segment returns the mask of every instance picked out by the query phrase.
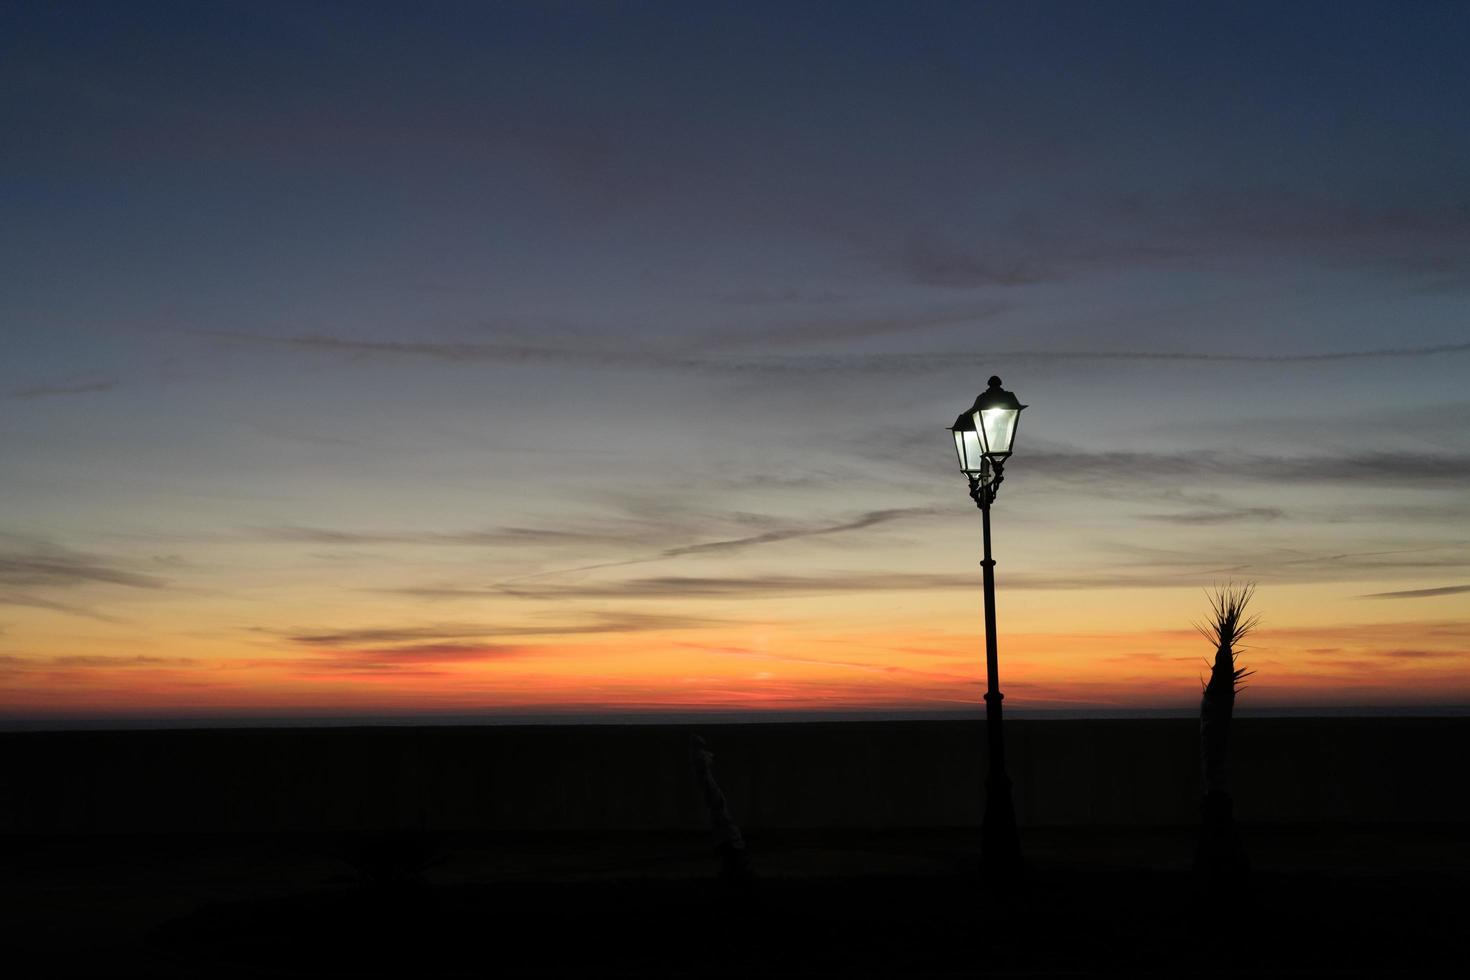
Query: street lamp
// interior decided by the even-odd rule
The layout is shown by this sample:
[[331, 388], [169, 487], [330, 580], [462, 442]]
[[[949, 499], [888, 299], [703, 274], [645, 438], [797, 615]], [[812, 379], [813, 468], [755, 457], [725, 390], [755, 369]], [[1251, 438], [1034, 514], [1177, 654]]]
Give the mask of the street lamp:
[[992, 878], [1009, 878], [1019, 873], [1022, 862], [1009, 778], [1006, 772], [1002, 723], [1002, 694], [999, 689], [995, 611], [994, 563], [991, 550], [990, 509], [1003, 479], [1004, 464], [1011, 454], [1020, 411], [1027, 406], [1021, 405], [1012, 392], [1002, 389], [1000, 377], [992, 377], [970, 409], [960, 415], [951, 429], [961, 470], [969, 480], [970, 494], [982, 514], [983, 540], [983, 580], [987, 678], [986, 707], [988, 762], [985, 811], [982, 825], [981, 854], [982, 871]]

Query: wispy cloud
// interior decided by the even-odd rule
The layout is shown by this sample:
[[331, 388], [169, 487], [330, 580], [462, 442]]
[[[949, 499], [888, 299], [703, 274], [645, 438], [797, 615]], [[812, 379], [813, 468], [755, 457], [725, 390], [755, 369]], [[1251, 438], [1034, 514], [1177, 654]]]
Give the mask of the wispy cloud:
[[[972, 577], [920, 573], [906, 574], [852, 575], [836, 573], [829, 575], [762, 575], [719, 577], [683, 576], [650, 576], [611, 582], [551, 583], [523, 579], [490, 587], [426, 586], [373, 590], [428, 600], [482, 599], [500, 596], [539, 600], [562, 599], [658, 599], [713, 598], [748, 599], [771, 597], [897, 591], [966, 591], [978, 587]], [[1229, 570], [1199, 569], [1188, 571], [1113, 571], [1081, 574], [1007, 573], [1004, 587], [1032, 591], [1155, 588], [1176, 588], [1182, 585], [1207, 585]]]
[[726, 552], [798, 539], [835, 535], [869, 528], [906, 518], [931, 515], [938, 512], [933, 508], [912, 507], [869, 511], [849, 520], [835, 523], [790, 527], [754, 535], [677, 547], [665, 550], [657, 557], [664, 558]]
[[278, 336], [225, 332], [206, 332], [204, 336], [230, 343], [316, 353], [334, 354], [354, 358], [411, 358], [446, 361], [455, 363], [480, 362], [519, 364], [549, 363], [554, 364], [579, 363], [637, 367], [660, 363], [636, 352], [591, 350], [585, 347], [551, 348], [522, 343], [498, 343], [431, 341], [379, 341], [323, 334]]
[[918, 284], [952, 288], [1006, 287], [1060, 280], [1084, 270], [1124, 269], [1185, 259], [1197, 262], [1216, 255], [1292, 250], [1345, 265], [1375, 266], [1422, 276], [1431, 288], [1464, 286], [1464, 260], [1470, 247], [1470, 209], [1462, 199], [1415, 206], [1350, 202], [1286, 187], [1194, 186], [1188, 192], [1130, 196], [1113, 202], [1095, 201], [1086, 206], [1092, 218], [1084, 223], [1054, 219], [1042, 222], [1035, 213], [1017, 212], [998, 230], [964, 241], [951, 232], [924, 231], [912, 237], [905, 248], [886, 253], [885, 264], [895, 274]]
[[[501, 583], [501, 588], [515, 594], [523, 593], [510, 587], [517, 582], [655, 562], [682, 557], [729, 553], [798, 539], [832, 536], [863, 530], [906, 518], [931, 515], [938, 512], [932, 507], [915, 507], [869, 511], [847, 520], [784, 525], [756, 534], [671, 547], [651, 555], [540, 572]], [[763, 515], [740, 515], [746, 522], [770, 523], [773, 519]]]
[[[508, 526], [458, 531], [352, 530], [296, 525], [249, 527], [245, 533], [254, 540], [349, 547], [394, 544], [434, 546], [540, 546], [604, 544], [627, 548], [650, 545], [660, 538], [688, 537], [687, 525], [720, 521], [730, 524], [764, 526], [770, 528], [756, 533], [672, 546], [651, 554], [537, 573], [523, 578], [535, 579], [693, 556], [727, 554], [795, 540], [839, 536], [937, 512], [931, 507], [910, 507], [867, 511], [845, 519], [796, 522], [761, 514], [728, 514], [695, 522], [679, 520], [670, 515], [661, 524], [637, 514], [601, 523], [598, 528], [551, 528]], [[467, 588], [457, 585], [432, 585], [388, 591], [425, 598], [460, 598], [493, 594], [502, 589], [476, 586]]]
[[1381, 484], [1450, 486], [1470, 477], [1470, 453], [1366, 453], [1346, 455], [1280, 456], [1217, 451], [1166, 453], [1092, 452], [1045, 449], [1027, 452], [1025, 462], [1027, 472], [1067, 481], [1149, 481], [1161, 478], [1201, 478], [1305, 483], [1354, 481]]
[[31, 594], [0, 589], [0, 605], [4, 605], [35, 608], [107, 622], [112, 622], [116, 619], [81, 605], [56, 601]]
[[1140, 515], [1142, 520], [1193, 526], [1203, 526], [1254, 521], [1272, 521], [1284, 518], [1286, 514], [1282, 509], [1271, 507], [1254, 507], [1250, 508], [1226, 508], [1207, 510], [1197, 510], [1174, 513], [1148, 514]]
[[1182, 195], [1161, 196], [1148, 201], [1134, 199], [1127, 208], [1135, 219], [1170, 240], [1195, 243], [1197, 247], [1272, 244], [1305, 247], [1320, 255], [1324, 250], [1342, 258], [1356, 258], [1368, 263], [1427, 264], [1432, 268], [1454, 257], [1463, 257], [1470, 242], [1470, 207], [1461, 195], [1429, 205], [1409, 205], [1386, 202], [1370, 204], [1281, 187], [1197, 186]]
[[1362, 595], [1357, 598], [1390, 599], [1401, 599], [1424, 598], [1470, 593], [1470, 584], [1421, 589], [1383, 592]]
[[[1101, 545], [1114, 559], [1104, 571], [1063, 567], [1039, 571], [1008, 571], [1004, 577], [1004, 588], [1031, 591], [1203, 588], [1230, 577], [1248, 577], [1270, 583], [1306, 583], [1378, 578], [1430, 570], [1470, 568], [1470, 556], [1454, 545], [1363, 551], [1304, 554], [1293, 549], [1225, 548], [1203, 554], [1194, 551], [1141, 548], [1121, 541]], [[556, 582], [550, 573], [485, 586], [448, 583], [374, 590], [428, 600], [486, 599], [501, 596], [536, 600], [741, 599], [874, 592], [969, 590], [977, 586], [972, 576], [924, 573], [860, 574], [818, 572], [809, 574], [764, 574], [737, 576], [647, 576], [611, 581]], [[1446, 591], [1434, 590], [1382, 594], [1388, 598], [1470, 591], [1465, 587]]]
[[539, 626], [504, 626], [496, 624], [456, 623], [337, 630], [259, 631], [272, 633], [309, 652], [309, 656], [256, 661], [253, 665], [269, 669], [286, 669], [305, 675], [423, 677], [442, 675], [436, 668], [446, 665], [506, 660], [538, 654], [542, 648], [498, 641], [516, 638], [568, 636], [684, 629], [710, 625], [710, 620], [692, 617], [630, 613], [607, 613], [589, 621]]
[[[1090, 494], [1116, 491], [1128, 500], [1181, 507], [1178, 513], [1158, 509], [1139, 515], [1142, 519], [1184, 525], [1277, 520], [1301, 515], [1252, 501], [1239, 502], [1215, 491], [1254, 484], [1267, 486], [1331, 484], [1433, 490], [1456, 489], [1470, 479], [1470, 454], [1453, 449], [1442, 451], [1312, 453], [1277, 455], [1226, 449], [1205, 449], [1171, 452], [1095, 452], [1053, 443], [1028, 446], [1008, 473], [1036, 488], [1052, 482], [1056, 489], [1085, 486]], [[890, 425], [842, 439], [842, 451], [866, 459], [880, 457], [905, 469], [931, 476], [939, 466], [953, 466], [952, 451], [934, 439], [932, 430]], [[1369, 497], [1347, 512], [1335, 511], [1327, 504], [1312, 507], [1315, 515], [1335, 519], [1389, 519], [1441, 523], [1465, 516], [1460, 503], [1396, 504], [1393, 497]], [[1188, 488], [1160, 492], [1159, 487]]]
[[972, 683], [974, 679], [952, 673], [918, 670], [891, 663], [877, 663], [796, 655], [767, 650], [760, 650], [742, 647], [720, 646], [686, 643], [682, 647], [720, 656], [725, 656], [827, 667], [833, 667], [875, 674], [900, 675], [907, 677], [940, 679], [947, 682]]
[[391, 588], [382, 588], [367, 590], [378, 593], [430, 600], [479, 599], [507, 594], [501, 589], [493, 586], [455, 585], [438, 585], [410, 586]]
[[164, 657], [144, 655], [129, 656], [115, 655], [68, 655], [46, 659], [45, 664], [52, 666], [75, 668], [103, 668], [107, 669], [128, 668], [190, 667], [199, 664], [198, 659], [182, 657]]
[[999, 361], [1070, 362], [1102, 361], [1187, 362], [1230, 364], [1305, 364], [1415, 358], [1470, 352], [1470, 342], [1295, 353], [1270, 354], [1178, 351], [1019, 349], [978, 353], [973, 351], [864, 354], [799, 354], [752, 357], [691, 355], [656, 351], [581, 347], [551, 348], [525, 344], [434, 341], [379, 341], [320, 334], [277, 336], [231, 333], [214, 333], [205, 335], [228, 342], [354, 357], [416, 358], [450, 363], [547, 364], [577, 364], [608, 368], [657, 369], [740, 375], [878, 374], [903, 375], [985, 370]]
[[954, 310], [910, 312], [877, 316], [853, 316], [803, 320], [766, 326], [746, 326], [721, 329], [708, 332], [687, 345], [691, 352], [708, 352], [744, 347], [795, 347], [812, 344], [829, 345], [833, 343], [915, 333], [992, 319], [1010, 308], [998, 302]]
[[[497, 644], [473, 643], [430, 643], [413, 645], [369, 648], [324, 648], [317, 650], [312, 658], [287, 661], [290, 666], [314, 671], [325, 670], [331, 671], [394, 670], [434, 665], [511, 659], [535, 651], [531, 647]], [[261, 663], [280, 665], [281, 661], [265, 661]]]
[[4, 396], [10, 399], [24, 401], [50, 397], [98, 393], [111, 390], [117, 386], [116, 381], [106, 380], [82, 381], [40, 384], [13, 389]]
[[244, 531], [251, 538], [264, 541], [343, 546], [395, 544], [436, 546], [447, 545], [463, 545], [467, 546], [547, 544], [583, 544], [589, 541], [619, 541], [628, 539], [631, 533], [569, 529], [508, 526], [445, 532], [396, 530], [348, 530], [298, 525], [252, 526]]
[[1412, 642], [1416, 648], [1446, 647], [1465, 650], [1470, 643], [1470, 622], [1459, 620], [1421, 620], [1372, 623], [1322, 623], [1293, 627], [1272, 627], [1268, 620], [1255, 639], [1262, 646], [1284, 643], [1323, 647], [1324, 642], [1346, 650], [1367, 645], [1372, 649], [1396, 649]]
[[1053, 257], [1044, 257], [1033, 250], [1010, 247], [1000, 249], [956, 245], [931, 236], [916, 236], [895, 259], [899, 271], [914, 282], [924, 285], [957, 288], [973, 288], [987, 286], [1023, 286], [1059, 278], [1061, 273]]
[[1103, 662], [1135, 665], [1134, 664], [1150, 665], [1164, 663], [1199, 663], [1202, 658], [1198, 656], [1182, 656], [1151, 652], [1130, 652], [1122, 654], [1100, 658]]
[[153, 576], [125, 570], [115, 562], [99, 556], [74, 551], [40, 541], [32, 541], [18, 545], [23, 539], [11, 539], [14, 543], [0, 552], [0, 585], [19, 588], [65, 588], [91, 584], [107, 584], [147, 589], [159, 589], [165, 586], [165, 581]]
[[[440, 640], [457, 640], [488, 636], [503, 636], [508, 635], [505, 627], [483, 624], [453, 624], [447, 625], [347, 629], [339, 630], [307, 630], [281, 634], [293, 643], [316, 647], [344, 647]], [[512, 635], [529, 635], [524, 631], [512, 631]], [[534, 634], [538, 630], [530, 629], [528, 634]]]
[[1389, 659], [1421, 660], [1430, 659], [1461, 659], [1466, 657], [1465, 652], [1447, 650], [1399, 649], [1379, 651], [1378, 656]]
[[445, 644], [456, 647], [470, 645], [461, 641], [480, 641], [489, 638], [543, 637], [594, 634], [627, 633], [695, 628], [712, 625], [714, 621], [699, 617], [626, 612], [601, 614], [586, 621], [535, 625], [512, 625], [480, 623], [445, 623], [404, 626], [345, 629], [256, 630], [279, 636], [293, 643], [310, 647], [352, 647], [373, 648], [404, 645], [420, 649], [445, 649]]
[[1251, 543], [1217, 542], [1204, 554], [1197, 549], [1150, 546], [1124, 539], [1100, 543], [1127, 577], [1129, 566], [1149, 576], [1174, 577], [1177, 583], [1183, 576], [1212, 580], [1233, 575], [1282, 582], [1313, 582], [1371, 578], [1436, 569], [1470, 568], [1470, 554], [1462, 544], [1451, 541], [1405, 547], [1340, 551], [1303, 549], [1282, 544], [1267, 546]]
[[763, 596], [918, 590], [974, 589], [975, 581], [967, 577], [923, 574], [839, 575], [766, 575], [731, 577], [659, 576], [604, 583], [506, 585], [501, 587], [502, 593], [525, 598], [743, 598]]
[[196, 659], [184, 657], [165, 657], [146, 655], [102, 655], [20, 656], [0, 656], [0, 670], [11, 674], [73, 672], [92, 674], [98, 671], [123, 670], [127, 671], [152, 670], [193, 669], [202, 663]]

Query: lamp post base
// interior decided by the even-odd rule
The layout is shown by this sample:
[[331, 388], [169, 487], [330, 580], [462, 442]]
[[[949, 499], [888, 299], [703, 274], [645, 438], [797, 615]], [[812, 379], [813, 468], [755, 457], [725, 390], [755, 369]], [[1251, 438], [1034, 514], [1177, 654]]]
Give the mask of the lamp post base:
[[1015, 819], [1010, 780], [1006, 774], [993, 772], [987, 777], [985, 810], [982, 825], [980, 871], [984, 879], [998, 883], [1014, 884], [1022, 875], [1023, 861]]

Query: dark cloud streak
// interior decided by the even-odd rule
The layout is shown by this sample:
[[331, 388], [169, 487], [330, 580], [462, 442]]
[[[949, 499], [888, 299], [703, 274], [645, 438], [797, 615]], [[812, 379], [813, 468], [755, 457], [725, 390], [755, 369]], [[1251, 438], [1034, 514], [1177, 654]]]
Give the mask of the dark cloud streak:
[[597, 563], [523, 576], [501, 583], [501, 588], [506, 589], [516, 582], [540, 579], [555, 576], [649, 563], [683, 557], [710, 554], [722, 554], [758, 546], [805, 538], [820, 537], [865, 529], [903, 518], [937, 513], [932, 507], [887, 509], [867, 512], [853, 519], [833, 524], [779, 528], [759, 534], [674, 547], [650, 556]]
[[61, 656], [39, 658], [14, 656], [0, 657], [0, 663], [12, 669], [149, 669], [198, 666], [201, 662], [197, 659], [184, 657], [163, 657], [148, 655], [65, 655]]
[[318, 651], [313, 659], [293, 661], [294, 665], [320, 669], [396, 669], [406, 665], [410, 667], [431, 664], [476, 662], [511, 659], [533, 652], [533, 648], [495, 644], [473, 643], [431, 643], [415, 645], [371, 648], [325, 648]]
[[1362, 595], [1357, 598], [1386, 599], [1406, 599], [1436, 597], [1470, 593], [1470, 584], [1422, 589], [1384, 592]]
[[695, 617], [633, 613], [605, 613], [588, 622], [555, 624], [542, 626], [506, 626], [498, 624], [441, 624], [341, 630], [294, 630], [285, 632], [266, 630], [295, 643], [310, 647], [376, 647], [386, 644], [420, 645], [426, 642], [437, 647], [448, 641], [476, 641], [487, 638], [500, 638], [625, 633], [694, 628], [713, 625], [711, 620]]
[[584, 348], [548, 348], [522, 344], [416, 341], [373, 341], [326, 335], [273, 336], [232, 333], [207, 333], [209, 337], [235, 343], [354, 357], [408, 357], [453, 363], [544, 364], [633, 369], [673, 370], [736, 375], [768, 374], [780, 376], [837, 373], [870, 374], [930, 374], [941, 371], [982, 370], [1000, 361], [1030, 361], [1053, 362], [1084, 361], [1192, 362], [1249, 365], [1315, 364], [1427, 357], [1470, 352], [1470, 342], [1366, 349], [1353, 351], [1262, 354], [1173, 351], [1075, 351], [1024, 349], [978, 353], [972, 351], [835, 355], [820, 354], [743, 358]]
[[254, 539], [274, 542], [345, 546], [386, 544], [483, 546], [568, 543], [577, 544], [593, 541], [623, 541], [629, 536], [605, 532], [511, 526], [452, 532], [414, 531], [357, 531], [294, 525], [247, 527], [246, 532]]
[[853, 317], [803, 321], [755, 328], [745, 327], [713, 331], [695, 340], [690, 346], [691, 351], [708, 352], [747, 346], [774, 347], [822, 344], [912, 333], [992, 319], [1011, 308], [1002, 304], [995, 303], [963, 310], [865, 318]]
[[503, 592], [517, 597], [545, 599], [669, 598], [747, 598], [765, 596], [826, 594], [915, 590], [935, 591], [976, 588], [973, 578], [933, 574], [883, 574], [818, 576], [773, 575], [734, 577], [662, 576], [638, 578], [612, 583], [560, 584], [502, 587]]
[[1178, 453], [1094, 453], [1066, 450], [1028, 450], [1025, 459], [1026, 472], [1067, 481], [1120, 480], [1147, 482], [1154, 479], [1196, 477], [1305, 483], [1346, 482], [1405, 485], [1452, 486], [1470, 477], [1470, 455], [1447, 453], [1365, 453], [1357, 455], [1284, 457], [1217, 451]]
[[99, 613], [85, 607], [69, 603], [60, 602], [20, 592], [0, 591], [0, 605], [5, 605], [35, 608], [106, 622], [116, 622], [114, 618]]
[[51, 546], [36, 545], [24, 550], [0, 551], [0, 586], [27, 588], [73, 587], [90, 584], [107, 584], [146, 589], [160, 589], [166, 585], [162, 579], [121, 569], [106, 559]]
[[118, 385], [114, 381], [90, 381], [85, 382], [50, 384], [41, 384], [12, 390], [5, 397], [14, 400], [26, 401], [49, 397], [98, 393], [112, 390]]
[[1282, 509], [1271, 507], [1257, 507], [1213, 510], [1199, 510], [1168, 514], [1150, 514], [1140, 515], [1142, 520], [1190, 526], [1204, 526], [1255, 521], [1272, 521], [1284, 518], [1286, 514]]
[[933, 508], [897, 508], [867, 512], [849, 521], [823, 526], [780, 529], [750, 536], [678, 547], [665, 550], [657, 559], [667, 559], [685, 556], [727, 552], [756, 546], [806, 538], [825, 536], [869, 528], [904, 518], [937, 513]]

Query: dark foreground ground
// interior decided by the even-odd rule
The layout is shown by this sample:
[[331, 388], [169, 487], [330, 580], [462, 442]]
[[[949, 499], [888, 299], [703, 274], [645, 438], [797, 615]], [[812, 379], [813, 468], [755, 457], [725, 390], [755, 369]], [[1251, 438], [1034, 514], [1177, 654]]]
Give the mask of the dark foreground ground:
[[977, 836], [973, 831], [756, 833], [749, 844], [756, 877], [744, 884], [722, 880], [706, 835], [686, 833], [594, 835], [432, 835], [419, 832], [337, 835], [8, 836], [4, 838], [0, 914], [8, 975], [192, 976], [441, 975], [1061, 975], [1096, 972], [1436, 975], [1468, 963], [1463, 937], [1470, 872], [1470, 834], [1464, 826], [1396, 827], [1244, 827], [1255, 870], [1247, 891], [1222, 905], [1200, 895], [1188, 870], [1195, 837], [1189, 827], [1165, 830], [1026, 828], [1023, 838], [1030, 866], [1024, 886], [988, 890], [976, 877]]
[[7, 976], [488, 976], [1041, 975], [1110, 972], [1137, 974], [1459, 975], [1470, 878], [1470, 783], [1459, 775], [1470, 752], [1470, 718], [1239, 719], [1231, 728], [1232, 793], [1254, 871], [1247, 890], [1220, 903], [1200, 894], [1190, 872], [1199, 809], [1198, 725], [1189, 719], [1024, 721], [1007, 726], [1007, 750], [1029, 873], [1024, 883], [989, 889], [978, 878], [978, 828], [984, 808], [984, 727], [978, 720], [701, 726], [731, 811], [748, 837], [755, 878], [742, 884], [721, 880], [689, 732], [674, 725], [39, 732], [0, 734], [0, 970]]

